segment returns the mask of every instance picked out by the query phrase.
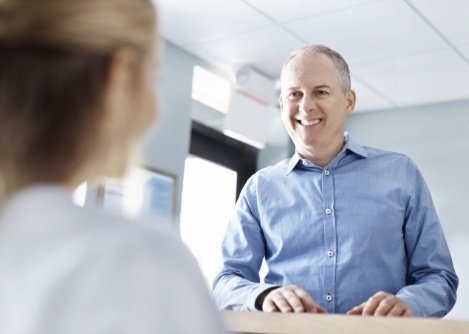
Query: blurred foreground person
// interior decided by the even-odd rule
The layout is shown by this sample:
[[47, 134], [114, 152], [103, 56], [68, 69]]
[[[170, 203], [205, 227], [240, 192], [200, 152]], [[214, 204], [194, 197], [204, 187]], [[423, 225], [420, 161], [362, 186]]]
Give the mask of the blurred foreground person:
[[71, 199], [71, 191], [85, 180], [92, 180], [104, 176], [121, 177], [126, 170], [128, 158], [134, 145], [155, 119], [157, 107], [154, 91], [154, 77], [158, 66], [156, 16], [150, 0], [0, 0], [0, 333], [81, 333], [221, 333], [223, 329], [196, 263], [180, 242], [169, 234], [96, 211], [75, 206]]

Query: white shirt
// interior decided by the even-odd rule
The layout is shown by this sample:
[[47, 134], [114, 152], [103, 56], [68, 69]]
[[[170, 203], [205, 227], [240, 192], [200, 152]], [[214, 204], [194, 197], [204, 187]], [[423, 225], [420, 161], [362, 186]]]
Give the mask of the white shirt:
[[58, 186], [37, 186], [18, 193], [0, 208], [0, 333], [11, 334], [42, 333], [46, 334], [141, 333], [185, 333], [198, 334], [224, 333], [223, 326], [213, 305], [199, 269], [194, 259], [180, 241], [166, 232], [147, 227], [94, 210], [79, 208], [72, 203], [70, 194]]

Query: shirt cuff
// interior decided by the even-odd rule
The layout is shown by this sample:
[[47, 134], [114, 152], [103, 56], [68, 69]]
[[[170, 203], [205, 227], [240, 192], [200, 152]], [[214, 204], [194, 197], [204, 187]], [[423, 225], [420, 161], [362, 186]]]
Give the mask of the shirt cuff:
[[397, 297], [404, 301], [411, 310], [412, 312], [413, 317], [419, 317], [424, 315], [422, 314], [421, 314], [419, 309], [418, 306], [415, 301], [415, 297], [411, 294], [406, 292], [406, 291], [402, 289], [396, 294], [396, 298]]
[[253, 289], [246, 305], [248, 311], [260, 311], [262, 310], [256, 308], [256, 301], [259, 296], [260, 295], [267, 290], [272, 289], [274, 289], [280, 287], [279, 285], [267, 284], [260, 284], [255, 288]]

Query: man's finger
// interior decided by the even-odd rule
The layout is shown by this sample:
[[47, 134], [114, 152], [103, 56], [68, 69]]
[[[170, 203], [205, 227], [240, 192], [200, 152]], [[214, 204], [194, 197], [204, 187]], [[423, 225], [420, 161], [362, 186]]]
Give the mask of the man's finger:
[[266, 298], [262, 306], [262, 310], [265, 312], [279, 312], [279, 310], [276, 306], [272, 299], [268, 299]]
[[375, 316], [384, 316], [388, 315], [391, 310], [392, 309], [398, 304], [399, 300], [393, 296], [391, 295], [390, 295], [381, 300], [378, 305], [374, 313]]
[[280, 311], [280, 312], [289, 313], [293, 312], [293, 309], [286, 299], [284, 297], [282, 294], [275, 294], [272, 299], [275, 305]]
[[315, 302], [311, 296], [304, 290], [300, 288], [298, 288], [294, 290], [296, 294], [300, 299], [303, 305], [306, 312], [313, 313], [327, 313], [327, 310]]
[[389, 317], [399, 317], [404, 316], [406, 309], [407, 309], [405, 304], [401, 303], [396, 303], [389, 311], [387, 315]]
[[363, 310], [365, 303], [363, 303], [359, 305], [354, 307], [347, 312], [346, 314], [349, 315], [362, 315]]
[[365, 303], [364, 308], [362, 314], [365, 315], [374, 315], [377, 308], [381, 301], [387, 297], [388, 296], [384, 293], [378, 292], [367, 300]]
[[305, 312], [305, 307], [304, 305], [301, 297], [297, 295], [295, 290], [293, 290], [285, 289], [282, 293], [282, 295], [289, 304], [293, 311], [297, 313], [301, 313]]
[[399, 300], [399, 302], [392, 308], [388, 314], [388, 316], [403, 317], [411, 317], [413, 316], [412, 312], [407, 304], [401, 300]]
[[412, 317], [413, 315], [413, 314], [410, 308], [407, 306], [405, 309], [404, 313], [403, 314], [404, 317]]

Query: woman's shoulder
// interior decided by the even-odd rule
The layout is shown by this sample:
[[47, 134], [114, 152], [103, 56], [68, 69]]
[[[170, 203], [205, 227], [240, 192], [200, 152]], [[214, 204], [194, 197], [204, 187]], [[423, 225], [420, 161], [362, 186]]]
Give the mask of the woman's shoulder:
[[[71, 312], [67, 307], [91, 312], [97, 316], [104, 312], [123, 326], [137, 326], [141, 323], [157, 332], [173, 332], [216, 333], [222, 332], [222, 328], [195, 259], [179, 238], [169, 227], [160, 226], [150, 218], [144, 218], [131, 220], [120, 216], [108, 214], [97, 208], [82, 208], [74, 205], [60, 194], [48, 191], [37, 191], [33, 193], [19, 195], [0, 216], [0, 223], [11, 223], [11, 228], [1, 229], [0, 257], [3, 261], [0, 272], [10, 291], [21, 291], [27, 298], [23, 300], [15, 299], [19, 310], [25, 305], [43, 305], [45, 300], [55, 300], [55, 295], [60, 294], [60, 300], [67, 300], [66, 305], [60, 306], [68, 317], [66, 322], [72, 324], [83, 323], [80, 312]], [[36, 277], [29, 295], [18, 279], [20, 272], [23, 277]], [[181, 306], [189, 301], [198, 303], [196, 310], [181, 310]], [[184, 322], [176, 322], [176, 316], [185, 318]], [[54, 294], [50, 295], [49, 287], [54, 287]], [[94, 329], [94, 323], [88, 323], [89, 327]], [[44, 281], [38, 280], [37, 277], [44, 277]], [[138, 308], [140, 312], [132, 312]]]
[[167, 256], [172, 259], [177, 258], [182, 261], [189, 256], [185, 247], [169, 226], [163, 226], [150, 218], [129, 219], [119, 215], [107, 213], [97, 207], [81, 207], [74, 205], [68, 193], [58, 187], [46, 186], [40, 186], [27, 189], [13, 196], [2, 208], [0, 215], [0, 219], [3, 228], [2, 238], [18, 239], [27, 232], [33, 242], [37, 239], [39, 244], [48, 243], [53, 248], [84, 253], [94, 253], [93, 258], [110, 256], [120, 252], [128, 252], [129, 256], [145, 253], [147, 258], [162, 259]]
[[86, 224], [83, 235], [94, 246], [91, 248], [97, 248], [97, 252], [121, 253], [124, 252], [129, 260], [131, 256], [144, 257], [146, 261], [164, 263], [170, 265], [175, 262], [182, 263], [192, 262], [192, 258], [186, 247], [172, 229], [168, 226], [162, 225], [148, 217], [135, 218], [131, 219], [117, 215], [105, 213], [98, 209], [79, 208], [75, 214], [75, 219]]

